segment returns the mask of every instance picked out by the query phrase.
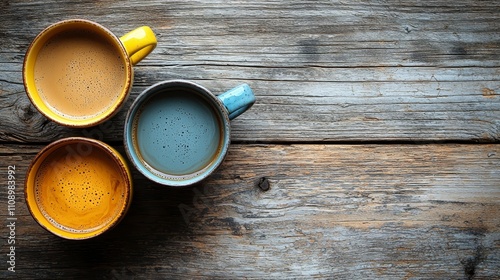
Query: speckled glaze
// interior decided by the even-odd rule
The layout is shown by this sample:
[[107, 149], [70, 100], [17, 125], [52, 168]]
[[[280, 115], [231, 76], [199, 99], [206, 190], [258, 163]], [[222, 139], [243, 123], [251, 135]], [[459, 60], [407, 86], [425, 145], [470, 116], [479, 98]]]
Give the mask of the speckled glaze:
[[133, 103], [126, 118], [124, 136], [124, 142], [127, 154], [134, 165], [140, 172], [153, 181], [168, 186], [185, 186], [199, 182], [213, 173], [225, 158], [230, 141], [230, 120], [242, 113], [253, 105], [255, 98], [249, 86], [244, 84], [218, 96], [213, 95], [210, 91], [201, 86], [191, 82], [182, 80], [175, 80], [158, 83], [145, 90]]

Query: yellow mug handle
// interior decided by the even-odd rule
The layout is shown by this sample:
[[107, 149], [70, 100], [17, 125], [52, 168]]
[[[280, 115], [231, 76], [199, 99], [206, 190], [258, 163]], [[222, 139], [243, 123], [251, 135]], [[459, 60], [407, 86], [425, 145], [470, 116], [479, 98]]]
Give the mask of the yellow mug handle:
[[129, 32], [121, 37], [120, 39], [124, 46], [128, 54], [132, 64], [135, 65], [143, 59], [150, 53], [151, 53], [157, 44], [157, 40], [155, 35], [150, 27], [146, 26], [142, 26]]

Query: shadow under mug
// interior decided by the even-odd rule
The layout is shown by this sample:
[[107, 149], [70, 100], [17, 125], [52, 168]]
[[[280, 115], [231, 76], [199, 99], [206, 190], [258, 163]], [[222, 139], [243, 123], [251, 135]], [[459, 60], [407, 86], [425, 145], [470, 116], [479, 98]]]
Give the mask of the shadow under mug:
[[140, 27], [119, 38], [100, 24], [91, 21], [80, 19], [71, 19], [52, 24], [37, 35], [26, 52], [23, 68], [23, 81], [26, 92], [33, 105], [46, 117], [60, 124], [71, 127], [87, 127], [99, 124], [109, 119], [122, 107], [130, 92], [133, 81], [133, 66], [143, 59], [156, 47], [157, 41], [152, 29], [146, 26]]
[[141, 93], [133, 103], [127, 114], [124, 131], [124, 143], [127, 154], [133, 164], [144, 176], [157, 183], [168, 186], [185, 186], [194, 184], [204, 179], [214, 172], [223, 161], [227, 153], [230, 142], [230, 121], [251, 107], [255, 101], [255, 97], [250, 87], [246, 84], [240, 85], [220, 95], [216, 96], [207, 89], [193, 82], [182, 80], [173, 80], [158, 83], [150, 87]]
[[109, 230], [119, 223], [127, 212], [132, 200], [132, 177], [125, 160], [117, 151], [110, 146], [100, 141], [82, 137], [70, 137], [53, 142], [40, 151], [33, 160], [28, 169], [25, 182], [25, 199], [29, 210], [34, 219], [44, 228], [50, 232], [60, 237], [73, 240], [86, 239], [97, 236]]

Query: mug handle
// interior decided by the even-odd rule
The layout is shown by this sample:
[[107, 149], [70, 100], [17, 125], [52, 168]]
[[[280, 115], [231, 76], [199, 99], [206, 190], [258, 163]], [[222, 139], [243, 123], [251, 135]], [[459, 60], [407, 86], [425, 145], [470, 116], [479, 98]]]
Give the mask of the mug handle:
[[155, 35], [151, 28], [147, 26], [142, 26], [131, 31], [119, 38], [123, 44], [128, 54], [132, 64], [135, 65], [148, 55], [155, 48], [157, 44], [157, 40]]
[[218, 97], [223, 103], [227, 109], [229, 114], [229, 119], [231, 120], [235, 118], [250, 108], [255, 102], [255, 97], [251, 88], [246, 84], [242, 84], [222, 94], [218, 95]]

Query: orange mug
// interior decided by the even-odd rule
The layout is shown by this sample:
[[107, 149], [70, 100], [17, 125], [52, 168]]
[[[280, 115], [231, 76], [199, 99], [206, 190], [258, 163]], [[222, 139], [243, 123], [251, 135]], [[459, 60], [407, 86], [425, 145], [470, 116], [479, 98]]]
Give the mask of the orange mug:
[[132, 180], [130, 171], [124, 158], [114, 149], [101, 141], [80, 137], [70, 137], [53, 142], [40, 151], [29, 166], [25, 183], [25, 197], [28, 208], [34, 219], [44, 228], [54, 234], [63, 238], [76, 240], [85, 239], [97, 236], [114, 227], [125, 215], [131, 203], [132, 195]]

